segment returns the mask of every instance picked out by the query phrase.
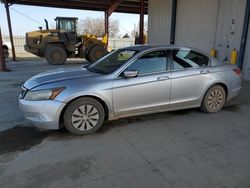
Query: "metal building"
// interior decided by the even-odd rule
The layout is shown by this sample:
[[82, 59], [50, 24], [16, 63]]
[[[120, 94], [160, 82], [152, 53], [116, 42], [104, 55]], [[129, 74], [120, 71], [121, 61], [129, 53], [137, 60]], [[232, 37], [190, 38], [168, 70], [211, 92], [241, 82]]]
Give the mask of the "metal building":
[[[217, 51], [217, 55], [218, 59], [223, 60], [230, 59], [230, 53], [235, 48], [238, 52], [238, 62], [243, 51], [242, 48], [245, 38], [243, 30], [247, 31], [245, 27], [249, 25], [245, 23], [248, 17], [249, 19], [249, 10], [246, 9], [249, 3], [248, 0], [149, 0], [148, 11], [148, 39], [150, 43], [170, 44], [172, 19], [174, 15], [176, 19], [175, 24], [175, 44], [196, 47], [208, 52], [214, 47]], [[248, 38], [246, 42], [246, 48], [244, 49], [245, 55], [243, 53], [244, 59], [242, 67], [243, 76], [245, 80], [250, 80], [250, 28], [248, 31]], [[176, 9], [176, 13], [172, 14]], [[173, 3], [176, 3], [174, 8]]]

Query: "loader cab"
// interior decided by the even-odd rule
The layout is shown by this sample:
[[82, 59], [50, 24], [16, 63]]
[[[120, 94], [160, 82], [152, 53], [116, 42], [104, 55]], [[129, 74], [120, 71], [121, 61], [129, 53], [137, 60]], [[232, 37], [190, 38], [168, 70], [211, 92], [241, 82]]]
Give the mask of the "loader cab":
[[55, 18], [56, 24], [56, 29], [60, 31], [61, 32], [71, 33], [75, 33], [76, 35], [76, 26], [78, 18], [72, 17], [57, 17]]
[[72, 52], [73, 57], [75, 52], [76, 46], [76, 44], [78, 41], [76, 27], [77, 22], [78, 18], [72, 17], [57, 17], [55, 18], [56, 24], [56, 29], [59, 31], [58, 35], [60, 40], [60, 42], [64, 43], [67, 48], [68, 51]]

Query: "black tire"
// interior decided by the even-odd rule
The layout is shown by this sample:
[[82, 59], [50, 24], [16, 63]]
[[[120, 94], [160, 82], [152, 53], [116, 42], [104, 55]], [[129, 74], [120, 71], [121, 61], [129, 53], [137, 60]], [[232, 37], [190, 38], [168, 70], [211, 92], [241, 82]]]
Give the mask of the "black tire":
[[107, 53], [106, 49], [102, 46], [98, 45], [94, 45], [96, 46], [91, 47], [90, 52], [89, 50], [88, 57], [90, 62], [94, 62], [96, 61], [107, 54]]
[[45, 53], [45, 57], [49, 64], [54, 65], [61, 65], [65, 63], [67, 56], [65, 49], [62, 46], [58, 45], [50, 45], [46, 47]]
[[215, 113], [221, 110], [223, 107], [225, 103], [226, 99], [226, 93], [224, 88], [220, 85], [215, 85], [211, 87], [207, 90], [207, 91], [203, 99], [201, 107], [201, 110], [208, 113]]
[[96, 100], [92, 98], [87, 97], [83, 97], [78, 99], [77, 99], [71, 103], [67, 106], [63, 116], [64, 124], [67, 130], [71, 133], [75, 135], [84, 135], [96, 132], [102, 125], [104, 121], [105, 117], [105, 111], [101, 103]]
[[86, 53], [85, 58], [88, 62], [91, 62], [89, 58], [89, 54], [87, 54]]
[[8, 48], [4, 47], [3, 48], [4, 54], [4, 58], [8, 58], [9, 56], [9, 52]]

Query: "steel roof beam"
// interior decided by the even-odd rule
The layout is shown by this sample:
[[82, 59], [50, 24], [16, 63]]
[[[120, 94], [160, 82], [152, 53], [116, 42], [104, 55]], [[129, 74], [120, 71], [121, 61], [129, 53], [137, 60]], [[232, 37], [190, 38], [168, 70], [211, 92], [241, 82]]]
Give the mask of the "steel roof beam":
[[124, 0], [115, 0], [107, 10], [108, 17], [113, 13], [122, 2]]
[[[111, 4], [115, 2], [114, 1], [108, 0], [92, 0], [94, 1], [86, 0], [63, 0], [65, 1], [59, 0], [42, 0], [44, 1], [38, 0], [6, 0], [7, 3], [12, 4], [18, 4], [36, 6], [50, 7], [61, 8], [68, 8], [81, 10], [86, 9], [84, 10], [105, 11], [110, 8], [110, 12], [116, 11], [114, 12], [129, 13], [133, 13], [138, 14], [140, 11], [140, 2], [124, 0], [121, 3], [118, 2], [122, 0], [116, 0], [117, 5], [113, 5]], [[145, 10], [144, 8], [144, 13], [147, 14], [147, 10], [148, 4], [146, 0], [144, 3]], [[117, 6], [118, 4], [119, 3], [119, 6]]]

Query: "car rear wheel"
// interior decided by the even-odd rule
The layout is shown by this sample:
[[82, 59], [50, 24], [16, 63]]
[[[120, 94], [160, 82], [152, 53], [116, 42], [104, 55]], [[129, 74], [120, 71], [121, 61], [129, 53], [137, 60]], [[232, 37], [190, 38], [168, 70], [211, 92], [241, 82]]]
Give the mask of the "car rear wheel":
[[202, 111], [210, 113], [214, 113], [220, 111], [224, 105], [226, 100], [226, 95], [225, 90], [222, 86], [218, 85], [215, 85], [210, 88], [209, 88], [204, 97], [203, 100], [201, 107], [201, 109]]
[[62, 46], [58, 45], [51, 45], [47, 46], [47, 47], [45, 51], [45, 57], [49, 64], [56, 65], [60, 65], [65, 63], [67, 56], [65, 49]]
[[101, 127], [104, 121], [105, 117], [105, 112], [103, 107], [100, 102], [92, 98], [86, 97], [84, 97], [76, 100], [69, 104], [69, 105], [66, 109], [64, 115], [64, 123], [67, 130], [73, 134], [78, 135], [83, 135], [95, 132]]

